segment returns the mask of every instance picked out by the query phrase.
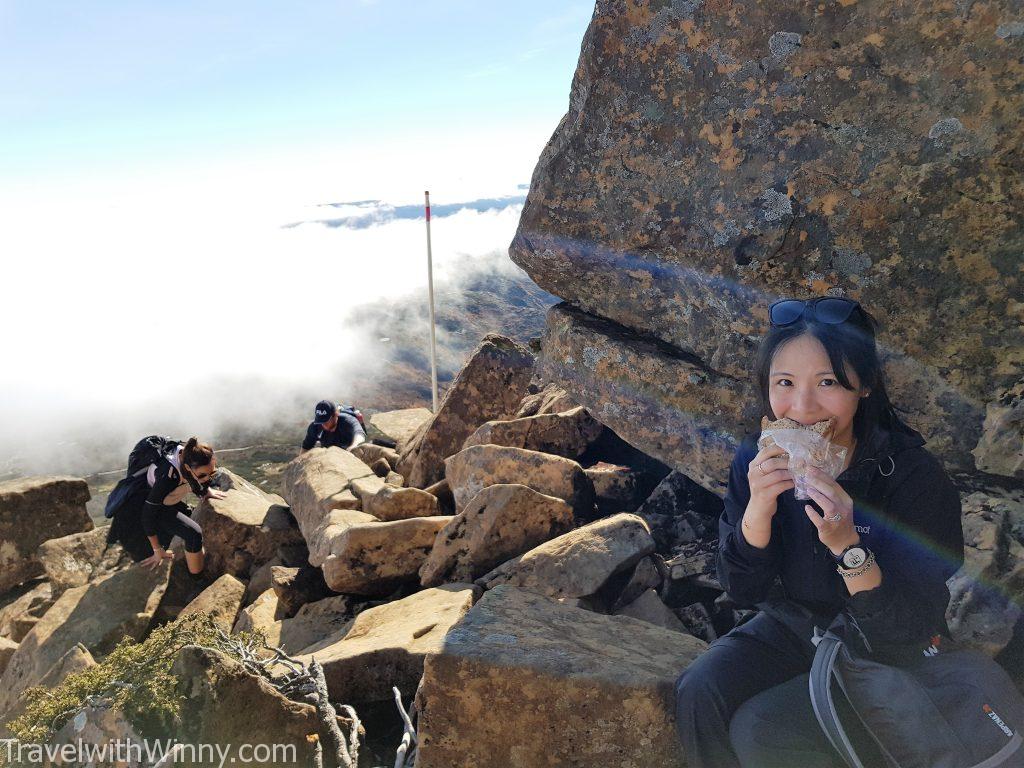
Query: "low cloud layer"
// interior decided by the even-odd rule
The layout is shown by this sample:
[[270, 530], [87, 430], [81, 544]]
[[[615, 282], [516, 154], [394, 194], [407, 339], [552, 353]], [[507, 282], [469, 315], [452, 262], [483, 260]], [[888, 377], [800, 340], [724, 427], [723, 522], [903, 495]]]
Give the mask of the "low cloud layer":
[[[211, 435], [246, 426], [299, 423], [314, 400], [326, 393], [340, 398], [355, 380], [374, 375], [380, 355], [367, 330], [352, 321], [356, 309], [388, 299], [426, 300], [425, 223], [414, 207], [376, 201], [263, 209], [229, 202], [219, 206], [140, 200], [110, 206], [83, 201], [24, 217], [5, 232], [4, 251], [15, 256], [5, 268], [8, 289], [0, 317], [8, 333], [0, 409], [0, 473], [95, 471], [146, 433]], [[481, 274], [523, 275], [506, 256], [522, 207], [522, 194], [434, 205], [432, 225], [435, 281], [450, 288]]]

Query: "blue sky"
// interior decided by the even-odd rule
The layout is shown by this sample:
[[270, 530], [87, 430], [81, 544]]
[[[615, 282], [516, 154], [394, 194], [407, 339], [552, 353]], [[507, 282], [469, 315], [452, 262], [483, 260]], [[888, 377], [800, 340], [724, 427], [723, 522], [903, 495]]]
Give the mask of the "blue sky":
[[[191, 166], [262, 157], [286, 158], [292, 152], [334, 151], [365, 144], [428, 147], [441, 137], [522, 134], [522, 142], [540, 148], [565, 110], [580, 43], [593, 8], [592, 3], [527, 1], [514, 3], [447, 0], [432, 3], [379, 0], [263, 2], [259, 0], [148, 2], [55, 2], [51, 0], [0, 0], [0, 173], [5, 179], [31, 182]], [[533, 168], [523, 168], [523, 181]]]
[[[350, 294], [317, 286], [340, 275], [360, 286], [355, 302], [426, 300], [423, 189], [430, 189], [436, 213], [432, 226], [435, 278], [457, 288], [471, 271], [517, 270], [506, 255], [537, 158], [563, 115], [592, 3], [349, 0], [104, 2], [100, 1], [0, 0], [0, 254], [7, 291], [0, 305], [0, 327], [20, 329], [5, 339], [5, 353], [19, 362], [0, 381], [0, 474], [11, 458], [53, 451], [30, 438], [41, 431], [84, 436], [116, 428], [127, 447], [144, 434], [209, 434], [225, 423], [266, 419], [303, 391], [343, 398], [346, 379], [366, 366], [352, 362], [380, 357], [352, 323]], [[197, 357], [178, 314], [187, 308], [202, 317], [204, 353]], [[38, 471], [70, 471], [66, 457], [48, 455]]]

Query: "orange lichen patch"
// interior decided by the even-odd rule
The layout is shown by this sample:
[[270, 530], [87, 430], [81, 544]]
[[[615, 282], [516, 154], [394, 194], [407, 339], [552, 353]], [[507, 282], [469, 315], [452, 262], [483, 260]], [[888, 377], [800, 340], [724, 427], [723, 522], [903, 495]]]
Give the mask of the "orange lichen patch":
[[692, 20], [684, 20], [681, 25], [681, 29], [687, 38], [687, 47], [691, 49], [696, 49], [706, 45], [706, 37], [703, 31], [697, 29], [696, 26]]
[[811, 201], [807, 208], [813, 211], [818, 211], [826, 216], [830, 216], [834, 215], [842, 198], [841, 193], [833, 191]]
[[838, 0], [840, 6], [844, 7], [848, 7], [852, 5], [856, 4], [857, 0]]
[[884, 38], [878, 33], [872, 33], [863, 38], [863, 42], [867, 44], [872, 45], [879, 47], [884, 47], [885, 43]]
[[799, 121], [791, 124], [776, 133], [777, 138], [785, 142], [788, 147], [795, 147], [807, 132], [806, 125]]
[[816, 279], [809, 281], [809, 286], [812, 292], [818, 295], [824, 295], [827, 291], [833, 287], [835, 283], [822, 279]]
[[731, 322], [729, 327], [734, 333], [745, 335], [751, 335], [759, 330], [752, 325], [738, 320]]
[[995, 283], [1002, 279], [998, 271], [993, 267], [984, 254], [976, 252], [966, 253], [954, 247], [949, 249], [949, 254], [958, 270], [965, 280], [978, 284], [990, 282]]
[[849, 81], [852, 75], [852, 68], [848, 67], [840, 67], [836, 69], [836, 73], [838, 78], [843, 81]]
[[627, 22], [628, 26], [633, 28], [649, 26], [653, 13], [649, 3], [645, 2], [627, 2], [622, 17]]
[[950, 33], [950, 27], [947, 21], [939, 22], [934, 20], [926, 23], [920, 27], [920, 32], [924, 37], [935, 40]]

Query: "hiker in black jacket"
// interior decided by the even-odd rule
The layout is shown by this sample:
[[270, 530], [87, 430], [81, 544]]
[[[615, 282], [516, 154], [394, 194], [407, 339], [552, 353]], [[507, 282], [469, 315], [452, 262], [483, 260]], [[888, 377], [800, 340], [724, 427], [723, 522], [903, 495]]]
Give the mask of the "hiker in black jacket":
[[224, 498], [223, 492], [208, 487], [216, 471], [216, 459], [212, 448], [193, 436], [183, 445], [178, 445], [149, 468], [147, 478], [150, 488], [141, 511], [142, 527], [154, 553], [140, 564], [156, 568], [163, 559], [173, 557], [166, 549], [174, 535], [179, 536], [184, 542], [186, 563], [190, 574], [197, 575], [203, 572], [204, 564], [202, 529], [191, 517], [191, 510], [184, 500], [189, 491], [202, 499]]
[[[826, 296], [817, 300], [776, 302], [770, 309], [770, 326], [755, 363], [764, 414], [771, 419], [789, 418], [807, 426], [834, 417], [833, 443], [847, 447], [846, 464], [837, 479], [813, 468], [808, 479], [812, 504], [795, 499], [793, 477], [780, 447], [757, 448], [757, 433], [744, 440], [734, 456], [721, 520], [717, 569], [720, 582], [736, 604], [761, 610], [711, 645], [679, 678], [676, 685], [677, 727], [688, 765], [698, 767], [843, 766], [818, 725], [809, 699], [807, 674], [814, 656], [813, 627], [825, 628], [845, 608], [875, 648], [916, 646], [924, 650], [935, 634], [949, 635], [944, 616], [949, 597], [946, 581], [963, 563], [960, 496], [938, 460], [923, 447], [924, 439], [900, 420], [888, 398], [876, 347], [874, 319], [854, 301]], [[878, 756], [867, 734], [853, 728], [857, 751]]]
[[322, 400], [315, 406], [314, 419], [309, 425], [301, 446], [301, 453], [310, 450], [319, 442], [322, 448], [334, 446], [349, 450], [366, 441], [366, 432], [354, 408], [343, 408], [328, 400]]

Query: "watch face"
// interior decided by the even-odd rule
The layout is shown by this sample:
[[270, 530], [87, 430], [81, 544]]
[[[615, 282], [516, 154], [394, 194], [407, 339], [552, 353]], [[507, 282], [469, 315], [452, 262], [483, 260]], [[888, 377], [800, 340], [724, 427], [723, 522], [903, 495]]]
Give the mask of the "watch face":
[[867, 557], [866, 550], [861, 547], [850, 547], [844, 554], [842, 560], [843, 567], [847, 569], [855, 569], [864, 563]]

